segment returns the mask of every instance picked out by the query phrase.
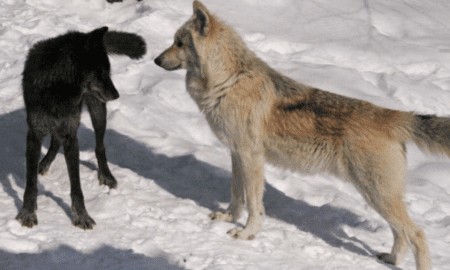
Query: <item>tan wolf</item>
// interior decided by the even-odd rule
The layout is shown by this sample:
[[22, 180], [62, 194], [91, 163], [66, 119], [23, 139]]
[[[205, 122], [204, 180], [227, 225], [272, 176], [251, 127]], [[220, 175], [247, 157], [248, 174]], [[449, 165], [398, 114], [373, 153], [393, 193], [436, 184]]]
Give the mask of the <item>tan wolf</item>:
[[367, 102], [335, 94], [304, 85], [282, 75], [270, 67], [249, 50], [235, 31], [213, 14], [200, 2], [193, 1], [194, 15], [175, 33], [174, 44], [154, 60], [156, 64], [167, 70], [187, 69], [186, 80], [187, 90], [205, 116], [214, 133], [231, 150], [232, 170], [231, 203], [226, 211], [218, 211], [210, 215], [210, 219], [235, 222], [246, 203], [249, 215], [245, 228], [235, 228], [227, 232], [236, 239], [253, 239], [260, 229], [265, 212], [262, 202], [265, 182], [263, 167], [265, 162], [303, 173], [328, 173], [352, 183], [365, 199], [389, 223], [395, 239], [391, 253], [381, 253], [377, 257], [384, 262], [396, 265], [402, 260], [409, 246], [413, 249], [417, 270], [431, 270], [431, 261], [425, 234], [409, 217], [403, 198], [403, 192], [406, 169], [405, 144], [410, 141], [415, 143], [423, 150], [435, 154], [442, 153], [450, 156], [450, 119], [393, 110], [380, 107]]

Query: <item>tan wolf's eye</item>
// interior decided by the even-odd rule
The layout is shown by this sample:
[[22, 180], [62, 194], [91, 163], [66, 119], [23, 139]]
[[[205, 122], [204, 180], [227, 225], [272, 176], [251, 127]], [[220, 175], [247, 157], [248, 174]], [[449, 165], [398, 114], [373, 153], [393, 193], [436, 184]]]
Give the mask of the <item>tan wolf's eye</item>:
[[182, 47], [183, 45], [183, 44], [181, 40], [177, 40], [175, 44], [177, 47]]

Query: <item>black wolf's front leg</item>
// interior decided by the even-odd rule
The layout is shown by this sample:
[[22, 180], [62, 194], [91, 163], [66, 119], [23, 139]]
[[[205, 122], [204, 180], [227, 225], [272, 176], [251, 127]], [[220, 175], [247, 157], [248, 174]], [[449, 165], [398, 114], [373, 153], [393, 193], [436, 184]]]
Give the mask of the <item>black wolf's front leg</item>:
[[95, 151], [99, 169], [98, 173], [99, 185], [105, 185], [112, 189], [117, 187], [117, 182], [110, 170], [108, 166], [107, 161], [104, 143], [104, 138], [106, 127], [106, 116], [107, 112], [106, 108], [106, 104], [101, 102], [95, 98], [90, 96], [86, 96], [85, 102], [88, 108], [93, 125], [95, 133], [96, 144]]
[[84, 229], [92, 229], [96, 223], [94, 221], [88, 214], [85, 207], [84, 200], [81, 187], [79, 171], [79, 149], [78, 140], [76, 136], [76, 131], [68, 137], [64, 143], [64, 153], [68, 170], [71, 185], [72, 213], [73, 214], [72, 221], [74, 226]]
[[37, 207], [37, 195], [38, 191], [37, 186], [37, 180], [38, 166], [43, 138], [43, 136], [38, 135], [30, 128], [27, 133], [26, 154], [26, 185], [24, 195], [23, 206], [16, 218], [22, 226], [32, 228], [33, 226], [38, 224], [36, 213]]

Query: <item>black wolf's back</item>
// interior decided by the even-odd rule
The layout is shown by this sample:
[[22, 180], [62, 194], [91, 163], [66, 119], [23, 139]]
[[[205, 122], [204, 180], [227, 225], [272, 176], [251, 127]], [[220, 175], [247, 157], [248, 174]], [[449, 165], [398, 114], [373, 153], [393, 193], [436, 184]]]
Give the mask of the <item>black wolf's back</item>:
[[49, 82], [64, 81], [68, 83], [74, 83], [79, 69], [78, 66], [82, 66], [81, 62], [85, 57], [84, 45], [87, 37], [83, 33], [75, 32], [69, 32], [69, 33], [53, 38], [37, 42], [29, 51], [23, 73], [24, 92], [28, 89], [25, 84], [29, 83], [36, 87], [48, 87]]
[[107, 53], [103, 41], [104, 34], [109, 30], [106, 26], [95, 30], [89, 33], [71, 32], [52, 38], [38, 42], [30, 49], [26, 59], [23, 73], [22, 84], [27, 112], [36, 108], [54, 113], [65, 111], [80, 99], [82, 93], [83, 83], [86, 79], [87, 74], [91, 74], [93, 70], [101, 68], [106, 70], [109, 75], [110, 66]]

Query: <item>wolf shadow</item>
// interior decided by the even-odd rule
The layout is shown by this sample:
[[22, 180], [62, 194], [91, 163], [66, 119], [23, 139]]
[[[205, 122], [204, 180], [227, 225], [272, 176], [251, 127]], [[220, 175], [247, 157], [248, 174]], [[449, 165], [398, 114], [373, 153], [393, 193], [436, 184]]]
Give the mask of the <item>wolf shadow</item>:
[[[147, 179], [153, 179], [158, 185], [177, 197], [194, 201], [199, 205], [214, 211], [219, 208], [219, 203], [230, 201], [229, 186], [231, 182], [231, 173], [221, 168], [216, 167], [197, 159], [191, 155], [172, 157], [155, 153], [146, 145], [108, 128], [103, 142], [108, 146], [106, 150], [109, 162], [123, 168], [129, 169]], [[371, 227], [357, 215], [349, 210], [328, 205], [318, 206], [311, 205], [304, 201], [291, 198], [267, 183], [264, 201], [267, 215], [295, 226], [301, 231], [309, 233], [323, 240], [332, 247], [342, 248], [359, 255], [374, 257], [377, 253], [366, 244], [355, 237], [348, 236], [343, 229], [344, 226], [371, 231], [376, 230]], [[13, 199], [16, 209], [20, 209], [22, 201], [14, 186], [25, 188], [25, 142], [27, 126], [25, 121], [26, 115], [24, 108], [0, 116], [0, 138], [0, 182], [4, 191]], [[81, 124], [78, 130], [78, 136], [80, 143], [80, 151], [95, 151], [95, 132]], [[49, 197], [71, 217], [70, 207], [57, 195], [40, 187], [39, 195]], [[98, 170], [97, 166], [87, 161], [80, 161], [81, 166], [86, 166], [91, 169]], [[51, 142], [47, 139], [43, 144], [46, 148], [50, 148]], [[391, 265], [384, 265], [392, 269], [400, 269]]]

